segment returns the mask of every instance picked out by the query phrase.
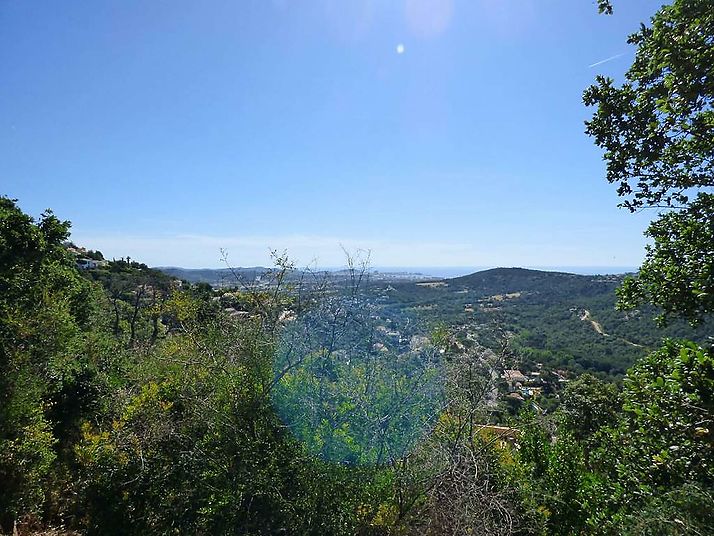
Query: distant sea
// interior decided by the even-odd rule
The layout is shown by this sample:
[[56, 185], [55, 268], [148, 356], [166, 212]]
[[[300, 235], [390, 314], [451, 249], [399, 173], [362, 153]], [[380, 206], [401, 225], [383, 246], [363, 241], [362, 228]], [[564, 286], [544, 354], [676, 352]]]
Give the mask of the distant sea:
[[[495, 266], [438, 267], [390, 266], [373, 266], [373, 270], [384, 273], [407, 273], [420, 274], [426, 276], [442, 278], [452, 278], [470, 274], [479, 271], [495, 268]], [[637, 271], [637, 267], [629, 266], [522, 266], [524, 268], [547, 271], [563, 272], [584, 275], [597, 275], [620, 274], [629, 273]]]

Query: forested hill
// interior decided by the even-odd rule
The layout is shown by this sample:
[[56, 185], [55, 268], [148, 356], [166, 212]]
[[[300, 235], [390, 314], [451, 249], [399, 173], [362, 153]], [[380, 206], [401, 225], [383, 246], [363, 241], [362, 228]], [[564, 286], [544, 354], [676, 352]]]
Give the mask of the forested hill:
[[452, 279], [396, 284], [384, 294], [386, 306], [416, 315], [424, 322], [444, 322], [451, 326], [463, 326], [474, 332], [482, 331], [484, 327], [497, 325], [512, 334], [511, 344], [526, 368], [540, 362], [553, 368], [565, 369], [577, 374], [588, 371], [613, 379], [620, 377], [639, 358], [660, 345], [663, 338], [687, 338], [701, 342], [706, 341], [714, 325], [710, 318], [695, 329], [683, 320], [672, 319], [666, 326], [658, 326], [655, 319], [659, 311], [648, 305], [626, 312], [616, 310], [616, 288], [622, 284], [625, 275], [596, 275], [592, 276], [514, 268], [495, 268]]
[[578, 275], [569, 273], [544, 271], [519, 268], [494, 268], [455, 278], [411, 283], [403, 283], [393, 286], [400, 300], [409, 303], [425, 302], [437, 306], [442, 312], [449, 315], [469, 309], [493, 311], [516, 307], [525, 304], [569, 304], [577, 306], [585, 300], [603, 298], [608, 306], [615, 307], [615, 289], [622, 284], [625, 275]]
[[500, 294], [518, 292], [532, 292], [551, 297], [564, 297], [569, 295], [592, 296], [613, 292], [616, 287], [623, 281], [625, 275], [582, 275], [560, 272], [554, 272], [517, 268], [494, 268], [451, 279], [447, 281], [452, 287], [479, 291], [484, 295]]

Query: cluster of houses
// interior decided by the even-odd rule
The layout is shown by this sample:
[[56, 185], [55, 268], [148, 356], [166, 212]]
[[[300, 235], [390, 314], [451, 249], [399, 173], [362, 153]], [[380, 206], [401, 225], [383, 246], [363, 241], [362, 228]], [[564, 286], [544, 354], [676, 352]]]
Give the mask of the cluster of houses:
[[[83, 247], [77, 246], [70, 242], [65, 242], [65, 246], [69, 252], [75, 256], [77, 267], [82, 270], [94, 269], [105, 266], [109, 263], [105, 260], [104, 261], [100, 252], [91, 252]], [[96, 258], [98, 255], [99, 259]]]
[[523, 374], [519, 369], [506, 369], [500, 377], [505, 380], [508, 393], [507, 397], [523, 400], [527, 398], [536, 398], [541, 395], [543, 382], [541, 377], [540, 372], [532, 372], [527, 375]]
[[99, 260], [88, 258], [78, 258], [76, 261], [78, 268], [84, 270], [95, 269], [107, 265], [109, 261], [103, 260]]
[[99, 254], [100, 259], [89, 257], [93, 253], [85, 248], [69, 243], [70, 244], [66, 244], [67, 250], [75, 256], [76, 262], [78, 268], [84, 270], [94, 269], [108, 265], [108, 261], [101, 258], [101, 254]]
[[550, 381], [543, 377], [542, 364], [538, 363], [537, 366], [538, 370], [525, 374], [517, 369], [505, 369], [501, 375], [501, 379], [505, 382], [507, 397], [522, 401], [528, 399], [534, 400], [542, 394], [544, 388], [555, 379], [557, 383], [562, 384], [569, 381], [567, 377], [567, 371], [561, 370], [554, 370], [549, 372], [550, 377]]

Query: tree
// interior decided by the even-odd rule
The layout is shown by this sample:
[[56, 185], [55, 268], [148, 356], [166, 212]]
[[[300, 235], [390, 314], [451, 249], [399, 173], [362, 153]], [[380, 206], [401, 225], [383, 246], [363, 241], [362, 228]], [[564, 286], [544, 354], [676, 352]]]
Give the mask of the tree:
[[[625, 83], [619, 86], [610, 78], [599, 76], [596, 82], [585, 91], [583, 98], [586, 105], [597, 107], [592, 119], [586, 123], [586, 131], [605, 152], [604, 157], [607, 163], [607, 181], [618, 184], [617, 194], [623, 199], [621, 206], [633, 212], [648, 208], [662, 211], [645, 233], [654, 239], [639, 274], [628, 279], [619, 292], [620, 308], [632, 308], [644, 302], [651, 302], [663, 309], [662, 321], [672, 315], [680, 315], [695, 323], [714, 310], [714, 195], [711, 190], [714, 185], [714, 12], [710, 0], [675, 0], [672, 4], [661, 8], [652, 18], [650, 26], [642, 25], [639, 31], [629, 37], [628, 42], [637, 46], [635, 61], [627, 73]], [[609, 2], [599, 2], [601, 11], [609, 12]]]
[[57, 429], [69, 429], [82, 403], [79, 394], [87, 365], [77, 357], [86, 353], [82, 351], [82, 333], [90, 324], [93, 286], [78, 273], [73, 258], [63, 245], [69, 234], [69, 223], [59, 220], [48, 210], [37, 221], [22, 212], [14, 200], [0, 196], [0, 483], [0, 525], [7, 527], [19, 515], [37, 513], [45, 497], [47, 477], [57, 457], [58, 445]]
[[624, 382], [623, 401], [623, 424], [628, 437], [627, 446], [631, 453], [631, 466], [640, 470], [639, 483], [666, 488], [689, 482], [697, 482], [708, 487], [714, 484], [714, 383], [714, 351], [689, 342], [667, 341], [663, 348], [640, 361], [628, 374]]
[[619, 394], [615, 385], [598, 379], [590, 374], [583, 374], [568, 384], [562, 398], [562, 405], [560, 409], [565, 426], [572, 434], [574, 438], [580, 441], [586, 440], [596, 431], [602, 427], [613, 423], [616, 419], [619, 408]]
[[[617, 184], [622, 206], [633, 212], [651, 208], [660, 212], [645, 233], [655, 241], [646, 248], [646, 259], [637, 276], [628, 278], [618, 291], [620, 308], [632, 308], [648, 301], [662, 309], [661, 321], [677, 314], [696, 324], [714, 311], [714, 92], [714, 11], [709, 0], [678, 0], [662, 8], [627, 41], [637, 46], [636, 58], [621, 87], [603, 76], [584, 93], [584, 103], [598, 108], [585, 130], [605, 152], [608, 182]], [[621, 397], [622, 411], [593, 431], [587, 465], [592, 474], [581, 493], [590, 515], [587, 525], [600, 533], [647, 534], [706, 534], [714, 530], [711, 512], [714, 456], [712, 449], [714, 369], [712, 365], [712, 351], [690, 342], [666, 341], [662, 349], [641, 360], [626, 376]]]
[[667, 340], [661, 349], [638, 362], [627, 374], [622, 394], [623, 411], [619, 413], [617, 422], [600, 430], [596, 448], [591, 451], [590, 468], [598, 473], [597, 484], [587, 492], [591, 526], [600, 528], [603, 533], [636, 534], [710, 534], [714, 528], [712, 487], [714, 479], [714, 356], [711, 349], [705, 349], [693, 343]]
[[659, 317], [661, 321], [668, 315], [678, 313], [695, 324], [714, 311], [714, 195], [700, 193], [695, 201], [689, 204], [686, 210], [665, 213], [649, 226], [645, 234], [654, 240], [654, 245], [646, 247], [647, 257], [637, 278], [628, 278], [618, 291], [621, 308], [633, 308], [644, 302], [650, 302], [662, 308], [665, 314]]

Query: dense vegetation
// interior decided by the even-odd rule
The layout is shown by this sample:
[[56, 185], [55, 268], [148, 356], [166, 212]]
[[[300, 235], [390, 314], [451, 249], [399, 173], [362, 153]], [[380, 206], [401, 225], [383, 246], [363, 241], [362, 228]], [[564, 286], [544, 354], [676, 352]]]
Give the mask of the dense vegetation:
[[589, 372], [609, 381], [619, 381], [635, 361], [658, 347], [663, 337], [691, 339], [703, 343], [712, 331], [712, 322], [705, 319], [696, 327], [691, 326], [683, 319], [672, 319], [667, 326], [659, 326], [652, 320], [659, 314], [656, 308], [644, 305], [633, 311], [619, 311], [615, 309], [616, 301], [615, 291], [623, 282], [624, 276], [588, 276], [512, 268], [498, 268], [444, 281], [420, 283], [393, 283], [386, 292], [384, 287], [375, 289], [384, 307], [396, 314], [400, 311], [409, 311], [421, 318], [424, 323], [445, 322], [453, 326], [462, 326], [486, 346], [494, 346], [489, 339], [493, 325], [512, 333], [511, 345], [517, 354], [516, 364], [527, 370], [535, 370], [535, 364], [540, 363], [547, 368], [564, 370], [576, 374]]
[[[180, 280], [129, 259], [109, 262], [68, 243], [70, 225], [48, 212], [33, 220], [11, 199], [0, 197], [0, 532], [28, 532], [47, 526], [90, 534], [434, 534], [713, 534], [714, 528], [714, 354], [710, 338], [713, 274], [711, 188], [714, 130], [712, 118], [713, 14], [708, 0], [676, 0], [630, 39], [639, 46], [636, 60], [622, 88], [604, 78], [586, 92], [585, 102], [599, 107], [587, 130], [606, 151], [609, 181], [617, 182], [626, 207], [665, 206], [648, 232], [656, 240], [640, 273], [625, 280], [503, 269], [430, 285], [366, 286], [365, 271], [351, 270], [345, 279], [304, 281], [283, 258], [267, 283], [221, 290]], [[502, 408], [503, 372], [515, 362], [570, 367], [570, 381], [562, 377], [558, 409], [525, 404], [508, 413]], [[684, 340], [662, 336], [686, 334], [678, 316], [699, 327]], [[619, 284], [622, 313], [611, 311], [613, 291]], [[648, 319], [662, 310], [668, 333]], [[411, 320], [437, 314], [443, 322], [435, 325]], [[77, 264], [78, 253], [95, 263]], [[611, 12], [610, 2], [602, 0], [600, 10]]]
[[[339, 287], [313, 287], [310, 295], [276, 284], [256, 290], [214, 291], [208, 285], [184, 283], [136, 262], [121, 260], [81, 272], [66, 245], [69, 225], [47, 212], [37, 221], [22, 213], [14, 201], [2, 198], [2, 399], [0, 457], [2, 528], [48, 524], [94, 533], [377, 534], [549, 533], [678, 532], [711, 530], [712, 422], [714, 371], [713, 353], [696, 344], [671, 342], [641, 361], [626, 375], [623, 390], [584, 374], [564, 388], [560, 409], [548, 417], [524, 411], [504, 428], [483, 426], [500, 414], [488, 396], [497, 380], [491, 375], [522, 349], [516, 344], [499, 352], [458, 345], [458, 329], [436, 328], [429, 340], [405, 353], [371, 325], [390, 311], [382, 304], [346, 306]], [[441, 348], [440, 366], [424, 369], [439, 381], [428, 388], [414, 367]], [[284, 367], [286, 333], [300, 341], [301, 367]], [[319, 414], [299, 412], [296, 422], [285, 418], [285, 407], [304, 407], [316, 400]], [[319, 333], [330, 334], [341, 327], [344, 340], [329, 351]], [[502, 292], [514, 273], [502, 269], [493, 284]], [[285, 321], [286, 311], [308, 311], [309, 322]], [[487, 283], [488, 274], [452, 281], [452, 285]], [[364, 423], [384, 421], [385, 415], [396, 415], [389, 428], [370, 428]], [[367, 374], [370, 355], [389, 357]], [[529, 282], [549, 274], [522, 272]], [[597, 296], [602, 281], [585, 284]], [[378, 298], [384, 289], [380, 284], [372, 289]], [[410, 362], [394, 374], [395, 363]], [[438, 409], [439, 420], [426, 421]]]
[[206, 285], [181, 284], [141, 264], [122, 260], [82, 274], [64, 244], [70, 226], [46, 212], [37, 223], [21, 212], [13, 201], [3, 197], [0, 217], [2, 248], [2, 379], [0, 425], [0, 525], [7, 531], [15, 521], [43, 521], [103, 534], [195, 532], [267, 534], [281, 531], [293, 534], [351, 533], [358, 524], [371, 521], [390, 481], [389, 469], [350, 470], [309, 457], [302, 445], [290, 437], [272, 409], [268, 388], [272, 382], [275, 318], [270, 314], [282, 306], [277, 296], [253, 296], [244, 302], [254, 313], [236, 320], [224, 312]]

